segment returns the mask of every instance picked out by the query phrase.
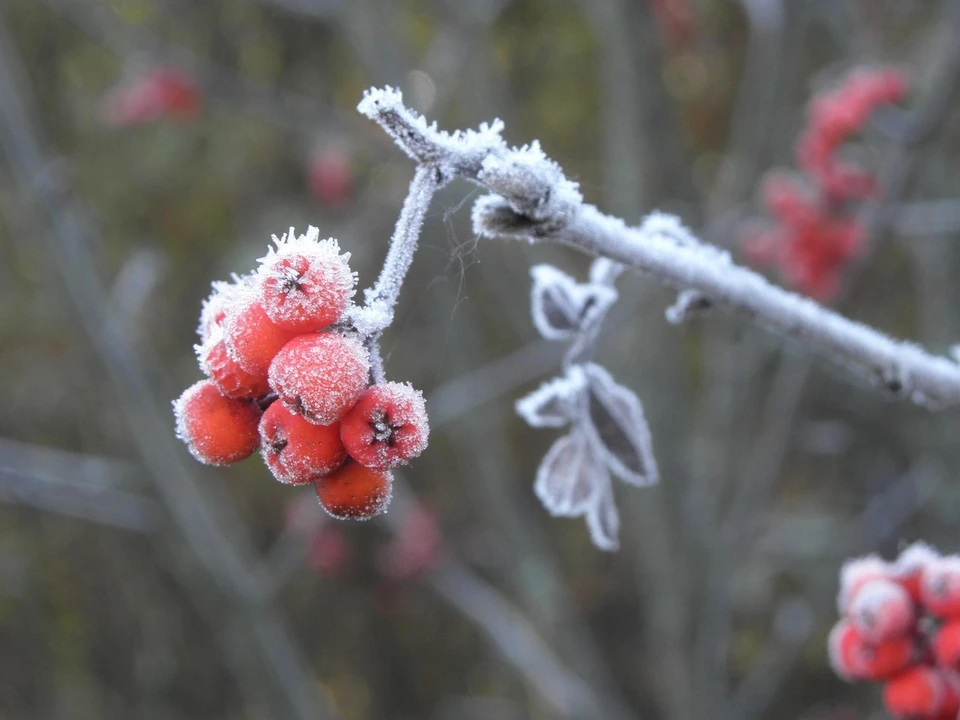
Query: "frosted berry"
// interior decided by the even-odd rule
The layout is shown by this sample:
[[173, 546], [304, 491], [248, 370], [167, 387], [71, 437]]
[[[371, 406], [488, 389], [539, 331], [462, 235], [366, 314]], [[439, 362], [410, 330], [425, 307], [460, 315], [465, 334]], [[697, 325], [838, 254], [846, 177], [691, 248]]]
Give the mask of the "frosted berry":
[[105, 100], [103, 111], [105, 120], [114, 126], [132, 126], [163, 119], [188, 120], [195, 118], [201, 109], [203, 98], [202, 92], [192, 77], [184, 70], [173, 67], [155, 67], [110, 93]]
[[354, 183], [351, 159], [344, 151], [336, 147], [329, 147], [324, 149], [311, 158], [308, 170], [308, 179], [310, 190], [319, 201], [332, 210], [341, 211], [348, 207], [353, 196], [353, 189]]
[[912, 636], [903, 636], [889, 639], [879, 643], [867, 643], [857, 629], [848, 620], [840, 620], [831, 632], [828, 643], [829, 658], [831, 665], [837, 674], [846, 679], [881, 680], [894, 676], [914, 663], [916, 655]]
[[388, 470], [403, 464], [420, 454], [426, 448], [429, 432], [428, 421], [422, 393], [406, 383], [387, 382], [367, 389], [357, 403], [341, 421], [341, 434], [346, 448], [351, 457], [367, 467], [382, 470]]
[[840, 588], [838, 593], [837, 604], [838, 609], [841, 614], [846, 614], [854, 595], [865, 583], [878, 579], [891, 579], [893, 575], [892, 567], [879, 556], [873, 555], [867, 556], [846, 561], [840, 571]]
[[960, 620], [952, 620], [945, 623], [937, 630], [932, 643], [932, 647], [935, 659], [939, 665], [956, 670], [960, 670]]
[[915, 621], [915, 613], [913, 601], [906, 589], [891, 580], [875, 579], [863, 584], [855, 593], [848, 608], [847, 616], [866, 641], [873, 643], [908, 634], [913, 629]]
[[940, 557], [938, 553], [928, 545], [922, 542], [916, 542], [901, 552], [893, 567], [894, 580], [905, 588], [915, 603], [919, 603], [921, 599], [921, 587], [923, 575], [927, 568]]
[[204, 373], [213, 380], [222, 394], [231, 398], [259, 398], [270, 392], [266, 374], [255, 374], [246, 372], [228, 352], [221, 328], [216, 326], [213, 332], [204, 344], [196, 347], [201, 368]]
[[367, 385], [370, 364], [367, 351], [358, 341], [333, 333], [317, 333], [298, 336], [285, 345], [276, 356], [269, 369], [269, 383], [283, 402], [312, 422], [324, 425], [338, 422], [359, 399]]
[[950, 556], [937, 559], [929, 564], [925, 570], [921, 585], [921, 599], [928, 612], [937, 618], [960, 618], [960, 557]]
[[201, 339], [201, 343], [205, 343], [209, 339], [215, 328], [223, 326], [228, 309], [238, 307], [246, 302], [249, 295], [251, 284], [251, 276], [235, 277], [233, 282], [216, 281], [212, 283], [212, 292], [202, 303], [200, 319], [197, 332]]
[[266, 375], [273, 359], [284, 345], [297, 335], [293, 332], [279, 327], [270, 320], [259, 301], [253, 299], [249, 299], [237, 308], [229, 308], [223, 322], [226, 347], [231, 357], [236, 360], [245, 371], [254, 375]]
[[293, 228], [280, 239], [274, 238], [277, 247], [260, 260], [261, 264], [257, 274], [261, 301], [268, 317], [280, 327], [300, 333], [314, 332], [323, 329], [340, 319], [348, 307], [353, 296], [356, 279], [348, 264], [349, 253], [341, 255], [335, 239], [320, 240], [318, 228], [310, 227], [306, 235], [295, 236]]
[[174, 403], [177, 436], [187, 444], [192, 455], [202, 463], [213, 465], [230, 464], [244, 459], [252, 454], [259, 446], [259, 436], [257, 428], [261, 412], [256, 402], [243, 399], [231, 399], [223, 396], [211, 380], [202, 380], [189, 387]]
[[287, 484], [305, 484], [329, 474], [341, 466], [347, 457], [341, 441], [338, 425], [318, 425], [308, 422], [301, 416], [292, 412], [281, 403], [275, 402], [264, 412], [259, 425], [262, 457], [276, 479]]
[[913, 719], [929, 718], [935, 720], [940, 717], [951, 695], [943, 676], [934, 668], [927, 666], [918, 666], [907, 670], [888, 681], [883, 689], [883, 701], [888, 712], [896, 718]]
[[389, 472], [383, 472], [369, 469], [349, 459], [339, 470], [330, 475], [316, 481], [315, 488], [320, 505], [335, 519], [367, 520], [385, 511], [391, 499], [392, 493], [392, 477]]

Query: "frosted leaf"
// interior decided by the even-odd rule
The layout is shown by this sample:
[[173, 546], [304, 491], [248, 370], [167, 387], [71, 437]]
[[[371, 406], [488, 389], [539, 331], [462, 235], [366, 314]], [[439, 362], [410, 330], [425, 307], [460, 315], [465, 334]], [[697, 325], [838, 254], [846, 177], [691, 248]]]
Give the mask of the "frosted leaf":
[[575, 431], [558, 439], [546, 453], [538, 469], [533, 490], [548, 512], [553, 516], [574, 517], [584, 514], [589, 508], [595, 493], [595, 481], [607, 472], [601, 463], [596, 462], [594, 454], [590, 452], [589, 443], [583, 432]]
[[713, 305], [712, 301], [705, 295], [697, 291], [690, 290], [686, 290], [679, 293], [677, 299], [673, 305], [667, 308], [665, 312], [666, 319], [672, 324], [680, 324], [689, 319], [694, 315], [701, 313], [710, 309]]
[[583, 367], [590, 387], [589, 427], [604, 454], [604, 458], [613, 473], [629, 484], [640, 486], [655, 484], [659, 478], [652, 447], [651, 435], [640, 401], [632, 391], [616, 383], [607, 371], [598, 365], [590, 363]]
[[594, 476], [594, 492], [591, 503], [586, 515], [586, 519], [592, 540], [599, 549], [606, 551], [616, 551], [619, 547], [619, 515], [615, 502], [610, 477], [603, 465], [599, 462], [595, 464], [598, 471]]
[[531, 304], [533, 321], [538, 330], [546, 339], [555, 340], [569, 339], [607, 310], [617, 297], [616, 291], [609, 286], [577, 283], [573, 278], [550, 265], [542, 264], [530, 268], [533, 281], [531, 292]]
[[565, 376], [552, 379], [516, 402], [515, 407], [518, 414], [532, 427], [562, 427], [577, 418], [582, 412], [578, 409], [582, 406], [583, 390], [586, 385], [586, 378], [580, 365], [573, 365], [567, 371]]

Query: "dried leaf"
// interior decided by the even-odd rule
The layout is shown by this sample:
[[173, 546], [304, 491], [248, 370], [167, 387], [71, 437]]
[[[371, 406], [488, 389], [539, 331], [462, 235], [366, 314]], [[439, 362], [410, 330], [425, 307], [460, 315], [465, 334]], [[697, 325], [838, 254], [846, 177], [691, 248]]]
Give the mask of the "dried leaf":
[[554, 378], [516, 402], [515, 407], [518, 413], [532, 427], [562, 427], [570, 422], [580, 414], [579, 408], [583, 405], [583, 391], [586, 385], [586, 378], [580, 366], [571, 366], [563, 377]]
[[584, 366], [589, 388], [589, 421], [587, 425], [611, 471], [627, 483], [638, 486], [646, 486], [658, 482], [658, 471], [653, 453], [651, 435], [640, 401], [631, 390], [616, 383], [607, 371], [598, 365], [590, 363]]
[[530, 269], [533, 280], [531, 292], [531, 308], [534, 324], [543, 337], [552, 340], [564, 340], [572, 338], [583, 328], [587, 326], [608, 309], [618, 296], [611, 287], [596, 283], [577, 283], [573, 278], [550, 265], [537, 265]]
[[594, 494], [595, 483], [600, 475], [606, 475], [606, 470], [589, 450], [589, 442], [582, 432], [575, 431], [558, 439], [547, 452], [538, 468], [534, 490], [548, 512], [555, 516], [574, 517], [584, 514], [588, 509]]
[[601, 469], [602, 475], [597, 477], [594, 484], [594, 491], [593, 500], [586, 515], [586, 519], [592, 540], [599, 549], [607, 551], [614, 551], [619, 549], [619, 517], [613, 494], [610, 477], [606, 470], [598, 463], [597, 467]]

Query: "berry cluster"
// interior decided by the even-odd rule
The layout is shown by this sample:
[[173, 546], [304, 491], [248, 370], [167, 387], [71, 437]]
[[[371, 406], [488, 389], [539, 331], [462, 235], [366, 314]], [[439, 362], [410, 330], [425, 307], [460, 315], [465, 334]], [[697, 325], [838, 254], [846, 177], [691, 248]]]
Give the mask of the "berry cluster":
[[904, 720], [955, 720], [960, 709], [960, 556], [941, 556], [928, 546], [918, 543], [906, 549], [894, 562], [887, 562], [874, 555], [850, 561], [842, 568], [837, 607], [843, 616], [832, 630], [829, 641], [830, 662], [837, 674], [848, 680], [869, 680], [883, 683], [883, 701], [891, 716]]
[[744, 250], [751, 261], [759, 265], [777, 265], [786, 282], [818, 300], [827, 301], [836, 295], [842, 272], [862, 249], [863, 227], [851, 212], [851, 204], [875, 196], [878, 188], [874, 176], [869, 170], [841, 157], [840, 152], [846, 142], [861, 130], [876, 107], [901, 101], [907, 93], [906, 79], [894, 69], [854, 71], [837, 88], [814, 98], [808, 108], [807, 125], [796, 146], [796, 162], [804, 175], [772, 172], [765, 177], [762, 191], [763, 201], [774, 222], [744, 237]]
[[180, 121], [193, 119], [199, 112], [203, 102], [202, 92], [192, 77], [184, 70], [174, 67], [154, 67], [122, 84], [107, 95], [103, 105], [103, 116], [107, 123], [122, 127], [138, 125], [165, 119]]
[[370, 361], [367, 349], [346, 320], [357, 281], [335, 239], [320, 240], [317, 228], [310, 228], [306, 235], [296, 236], [292, 230], [278, 240], [255, 272], [228, 283], [216, 283], [201, 311], [197, 352], [201, 369], [208, 378], [189, 387], [174, 404], [178, 435], [200, 462], [217, 465], [238, 462], [260, 449], [264, 462], [279, 482], [295, 485], [314, 483], [321, 506], [335, 518], [366, 519], [382, 512], [390, 501], [392, 478], [389, 471], [419, 455], [425, 449], [429, 431], [423, 396], [408, 384], [391, 382], [369, 385]]

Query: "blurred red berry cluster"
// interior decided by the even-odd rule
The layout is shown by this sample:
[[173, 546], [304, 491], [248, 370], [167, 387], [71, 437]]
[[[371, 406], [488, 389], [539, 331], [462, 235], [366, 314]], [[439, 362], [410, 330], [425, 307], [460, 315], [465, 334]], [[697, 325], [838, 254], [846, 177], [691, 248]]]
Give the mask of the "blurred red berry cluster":
[[383, 512], [390, 500], [392, 479], [389, 471], [419, 455], [426, 446], [429, 431], [423, 395], [408, 384], [392, 382], [369, 385], [370, 359], [363, 343], [345, 320], [355, 290], [356, 278], [335, 239], [321, 240], [315, 227], [297, 237], [292, 230], [277, 241], [254, 273], [217, 284], [203, 306], [198, 331], [202, 343], [196, 347], [201, 370], [209, 377], [189, 387], [174, 404], [178, 436], [185, 441], [194, 457], [207, 464], [226, 464], [245, 459], [259, 449], [267, 466], [279, 482], [296, 485], [313, 483], [322, 507], [335, 518], [365, 519]]
[[956, 720], [960, 711], [960, 556], [942, 556], [925, 544], [917, 543], [903, 551], [895, 561], [888, 562], [874, 555], [846, 562], [841, 572], [838, 608], [842, 617], [831, 632], [829, 643], [830, 662], [836, 673], [846, 680], [867, 680], [883, 683], [883, 702], [892, 717], [904, 720]]
[[692, 42], [695, 31], [695, 23], [693, 14], [685, 0], [649, 0], [650, 7], [656, 21], [668, 45], [673, 49], [686, 47]]
[[198, 116], [203, 104], [203, 93], [193, 77], [185, 70], [175, 67], [153, 67], [125, 81], [108, 93], [104, 100], [102, 109], [104, 120], [111, 125], [126, 127], [164, 120], [185, 121], [194, 119]]
[[351, 157], [345, 150], [337, 146], [328, 146], [313, 154], [308, 163], [307, 174], [308, 185], [312, 194], [323, 206], [334, 212], [343, 212], [350, 206], [354, 195], [354, 169]]
[[861, 70], [850, 73], [834, 90], [816, 96], [807, 109], [807, 124], [796, 146], [796, 162], [803, 174], [773, 171], [764, 176], [762, 199], [772, 219], [771, 224], [747, 233], [743, 239], [744, 252], [754, 265], [776, 265], [787, 283], [820, 301], [828, 301], [836, 295], [842, 273], [863, 247], [863, 226], [853, 214], [853, 204], [876, 196], [878, 188], [872, 171], [841, 157], [840, 151], [848, 140], [860, 131], [877, 107], [902, 101], [907, 92], [907, 81], [900, 72], [892, 69]]

